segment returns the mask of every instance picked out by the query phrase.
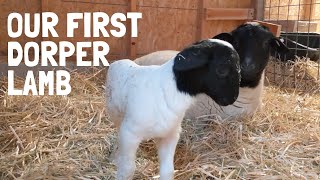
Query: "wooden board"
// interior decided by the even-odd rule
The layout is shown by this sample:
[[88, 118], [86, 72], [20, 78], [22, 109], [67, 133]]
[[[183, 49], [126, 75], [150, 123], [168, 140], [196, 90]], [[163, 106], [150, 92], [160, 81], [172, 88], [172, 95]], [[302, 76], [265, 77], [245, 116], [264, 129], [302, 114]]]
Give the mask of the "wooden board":
[[[136, 49], [137, 49], [136, 47], [137, 39], [136, 37], [132, 37], [131, 26], [131, 22], [129, 22], [131, 21], [127, 22], [127, 30], [129, 31], [128, 35], [129, 33], [129, 42], [128, 46], [129, 50], [127, 51], [129, 51], [129, 55], [130, 59], [135, 59], [137, 55]], [[132, 12], [136, 12], [137, 10], [137, 0], [129, 0], [129, 11]]]
[[[7, 19], [9, 14], [13, 12], [21, 13], [24, 17], [23, 13], [31, 13], [31, 27], [33, 27], [33, 14], [36, 13], [40, 13], [41, 11], [41, 0], [23, 0], [25, 1], [17, 0], [13, 0], [7, 1], [4, 0], [0, 1], [0, 40], [1, 38], [0, 45], [0, 55], [7, 55], [7, 45], [9, 41], [18, 41], [23, 47], [25, 43], [30, 41], [34, 41], [39, 43], [42, 39], [40, 37], [34, 38], [28, 38], [23, 34], [21, 37], [17, 38], [11, 38], [8, 36], [7, 27]], [[17, 23], [13, 23], [13, 29], [15, 30], [17, 27]]]
[[189, 10], [193, 9], [194, 10], [198, 9], [198, 1], [200, 0], [138, 0], [137, 2], [139, 7], [159, 8], [174, 9], [182, 9]]
[[139, 7], [139, 11], [143, 13], [143, 20], [140, 21], [139, 28], [139, 35], [137, 41], [137, 51], [138, 55], [146, 54], [154, 51], [161, 50], [178, 50], [195, 41], [196, 41], [196, 37], [197, 29], [196, 25], [197, 23], [197, 10], [172, 9], [162, 8]]
[[[222, 32], [229, 32], [231, 31], [241, 24], [242, 24], [247, 21], [245, 20], [227, 20], [229, 21], [223, 20], [214, 20], [210, 21], [206, 21], [204, 25], [203, 36], [202, 34], [202, 39], [209, 38], [210, 38]], [[205, 7], [208, 8], [251, 8], [252, 3], [251, 0], [205, 0]]]
[[302, 7], [304, 8], [303, 18], [299, 19], [300, 20], [311, 20], [315, 17], [316, 9], [315, 9], [316, 7], [315, 0], [304, 0], [304, 4], [306, 4]]
[[[126, 33], [125, 37], [118, 38], [114, 37], [109, 33], [112, 28], [110, 24], [106, 26], [106, 30], [107, 30], [111, 37], [105, 37], [93, 38], [95, 37], [87, 38], [84, 37], [84, 24], [83, 20], [78, 20], [79, 24], [79, 28], [75, 32], [74, 38], [67, 38], [67, 13], [76, 12], [104, 12], [110, 15], [119, 12], [126, 13], [128, 10], [128, 4], [123, 4], [120, 0], [117, 4], [116, 1], [98, 1], [87, 3], [82, 1], [80, 2], [72, 2], [60, 0], [53, 1], [51, 0], [42, 0], [42, 10], [54, 12], [59, 16], [59, 23], [56, 28], [59, 38], [54, 38], [50, 37], [45, 39], [58, 43], [60, 41], [69, 41], [76, 45], [77, 42], [90, 41], [104, 41], [108, 43], [110, 47], [109, 57], [119, 56], [122, 58], [127, 58], [129, 53], [128, 50], [128, 42], [130, 37], [130, 33]], [[87, 49], [89, 55], [92, 54], [92, 47]], [[108, 60], [110, 58], [107, 56]]]
[[269, 30], [275, 35], [273, 36], [279, 37], [281, 32], [281, 25], [277, 24], [275, 24], [267, 22], [254, 20], [254, 22], [258, 22], [260, 24], [265, 26], [269, 28]]
[[264, 0], [252, 0], [251, 5], [252, 9], [253, 7], [255, 11], [254, 14], [254, 19], [262, 21], [263, 19], [264, 21], [264, 17], [265, 5]]
[[208, 20], [252, 20], [254, 15], [254, 9], [252, 8], [205, 8], [205, 19]]
[[316, 32], [317, 30], [318, 25], [319, 27], [318, 23], [320, 23], [315, 21], [308, 22], [310, 21], [298, 21], [297, 24], [298, 28], [297, 26], [297, 31], [300, 32]]
[[197, 19], [197, 31], [196, 38], [197, 40], [201, 40], [202, 38], [205, 22], [206, 21], [205, 16], [205, 0], [199, 0], [198, 2]]
[[306, 21], [288, 20], [281, 20], [277, 21], [266, 21], [268, 22], [282, 25], [282, 31], [289, 32], [316, 32], [319, 25], [319, 22], [315, 21], [310, 21], [312, 22]]
[[[132, 58], [156, 51], [169, 49], [178, 50], [200, 39], [210, 38], [219, 33], [224, 32], [229, 32], [249, 19], [243, 17], [237, 20], [231, 18], [227, 21], [223, 20], [214, 20], [205, 18], [205, 12], [207, 8], [211, 12], [212, 8], [251, 9], [252, 5], [251, 0], [54, 0], [27, 0], [23, 3], [19, 0], [11, 1], [0, 1], [1, 14], [0, 18], [5, 19], [7, 16], [8, 12], [19, 11], [23, 12], [48, 11], [55, 12], [59, 17], [59, 23], [56, 29], [59, 35], [59, 38], [36, 38], [35, 41], [48, 40], [53, 41], [57, 43], [61, 41], [69, 41], [73, 43], [85, 41], [106, 41], [110, 46], [110, 53], [107, 57], [109, 61], [115, 58]], [[75, 37], [71, 38], [67, 38], [66, 25], [67, 25], [66, 16], [68, 12], [105, 12], [110, 15], [116, 12], [120, 12], [124, 13], [135, 10], [135, 7], [137, 11], [142, 12], [142, 19], [138, 21], [138, 38], [131, 38], [130, 33], [128, 28], [125, 37], [119, 38], [110, 37], [90, 38], [84, 38], [84, 24], [82, 20], [79, 20], [79, 28], [75, 33]], [[0, 41], [0, 52], [7, 52], [7, 45], [8, 38], [4, 41]], [[0, 30], [1, 34], [6, 33], [6, 21], [1, 20]], [[30, 39], [24, 38], [18, 40], [22, 42], [30, 41]], [[109, 33], [110, 28], [108, 25], [106, 28]], [[93, 53], [88, 49], [90, 57]], [[126, 23], [127, 27], [131, 24]]]
[[265, 21], [267, 22], [281, 25], [282, 26], [281, 30], [282, 28], [282, 31], [289, 32], [294, 32], [297, 28], [297, 21], [291, 20], [286, 20], [272, 21], [268, 20], [270, 21]]

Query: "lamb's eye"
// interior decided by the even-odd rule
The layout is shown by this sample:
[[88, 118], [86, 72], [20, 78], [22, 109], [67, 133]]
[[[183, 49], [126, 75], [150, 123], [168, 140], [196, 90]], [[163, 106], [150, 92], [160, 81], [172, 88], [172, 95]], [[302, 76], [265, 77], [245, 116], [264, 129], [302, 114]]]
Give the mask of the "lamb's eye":
[[225, 66], [220, 66], [216, 71], [218, 75], [218, 76], [223, 77], [227, 77], [225, 76], [229, 75], [230, 70], [229, 67]]

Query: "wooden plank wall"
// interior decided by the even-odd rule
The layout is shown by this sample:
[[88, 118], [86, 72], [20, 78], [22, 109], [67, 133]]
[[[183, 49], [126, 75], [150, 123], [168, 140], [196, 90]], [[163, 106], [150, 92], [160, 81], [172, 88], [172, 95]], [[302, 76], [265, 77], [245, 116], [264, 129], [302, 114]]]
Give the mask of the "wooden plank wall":
[[276, 0], [265, 0], [265, 9], [264, 16], [266, 21], [270, 22], [274, 22], [282, 25], [282, 30], [289, 32], [309, 32], [307, 31], [314, 32], [320, 32], [320, 11], [316, 11], [320, 8], [320, 0], [280, 0], [282, 1]]
[[[265, 13], [264, 15], [266, 20], [309, 20], [309, 17], [315, 17], [313, 16], [319, 12], [315, 11], [316, 7], [315, 5], [320, 3], [320, 0], [280, 0], [282, 1], [276, 0], [265, 0]], [[310, 19], [313, 20], [313, 18]]]
[[[136, 55], [139, 56], [155, 51], [169, 49], [178, 50], [191, 43], [201, 39], [212, 37], [221, 32], [226, 32], [230, 31], [246, 20], [215, 20], [209, 21], [203, 20], [204, 14], [199, 14], [198, 8], [201, 8], [201, 1], [204, 8], [252, 8], [252, 0], [136, 0], [137, 6], [137, 11], [142, 12], [143, 17], [138, 23], [138, 28], [139, 32], [138, 37], [135, 41]], [[116, 12], [126, 13], [130, 8], [129, 0], [54, 0], [28, 0], [21, 2], [21, 0], [14, 0], [2, 2], [0, 15], [1, 19], [1, 23], [6, 22], [7, 14], [18, 9], [22, 12], [27, 11], [27, 6], [33, 12], [44, 11], [51, 11], [57, 13], [60, 19], [57, 31], [60, 36], [59, 38], [47, 38], [57, 43], [63, 40], [70, 41], [74, 43], [78, 41], [93, 41], [102, 40], [107, 42], [110, 46], [110, 53], [109, 60], [130, 57], [130, 49], [128, 46], [132, 45], [128, 32], [124, 38], [116, 38], [112, 37], [108, 38], [83, 38], [83, 24], [80, 20], [79, 29], [73, 38], [66, 38], [66, 14], [69, 12], [92, 12], [101, 11], [111, 15]], [[9, 39], [0, 41], [0, 52], [5, 53], [7, 52], [5, 45]], [[0, 24], [0, 32], [6, 34], [6, 24]], [[20, 42], [24, 42], [28, 39], [21, 38]], [[202, 23], [202, 28], [199, 32], [199, 27]], [[5, 7], [5, 12], [2, 11], [3, 7]], [[38, 38], [35, 40], [39, 41], [42, 40]], [[107, 26], [107, 31], [111, 28]]]
[[[7, 45], [9, 41], [19, 41], [23, 46], [26, 42], [31, 41], [40, 42], [42, 38], [38, 37], [33, 39], [22, 36], [16, 39], [11, 38], [8, 36], [7, 29], [7, 18], [9, 14], [13, 12], [24, 13], [30, 13], [32, 14], [37, 12], [41, 12], [41, 0], [22, 0], [24, 1], [18, 0], [12, 0], [8, 1], [2, 0], [0, 2], [0, 56], [5, 56], [7, 53]], [[15, 21], [13, 24], [13, 29], [17, 29], [17, 24]], [[33, 19], [31, 22], [33, 23]]]

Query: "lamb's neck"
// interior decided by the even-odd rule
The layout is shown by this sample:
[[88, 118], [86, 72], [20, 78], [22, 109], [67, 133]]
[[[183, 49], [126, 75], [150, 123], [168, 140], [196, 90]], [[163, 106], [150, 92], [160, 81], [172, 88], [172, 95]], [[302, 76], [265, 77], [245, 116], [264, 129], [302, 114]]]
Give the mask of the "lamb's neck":
[[175, 76], [173, 72], [174, 59], [172, 59], [161, 66], [160, 66], [159, 70], [159, 74], [158, 78], [159, 78], [157, 81], [162, 90], [162, 94], [163, 98], [166, 102], [168, 108], [177, 112], [185, 112], [189, 107], [195, 101], [195, 97], [189, 95], [189, 94], [182, 92], [178, 90]]
[[[256, 101], [260, 101], [261, 99], [262, 94], [264, 85], [264, 81], [265, 75], [264, 77], [265, 72], [263, 71], [261, 78], [257, 86], [253, 88], [251, 87], [242, 87], [241, 86], [239, 95], [238, 100], [242, 100], [246, 102], [249, 101], [251, 102]], [[257, 98], [258, 97], [260, 98]]]

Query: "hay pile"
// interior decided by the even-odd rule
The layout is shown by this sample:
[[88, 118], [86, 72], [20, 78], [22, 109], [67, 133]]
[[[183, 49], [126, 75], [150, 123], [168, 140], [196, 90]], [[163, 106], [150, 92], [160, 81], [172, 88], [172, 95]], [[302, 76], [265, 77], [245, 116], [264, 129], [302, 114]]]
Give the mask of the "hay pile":
[[266, 70], [266, 74], [267, 78], [266, 85], [274, 85], [287, 88], [293, 88], [296, 90], [307, 92], [312, 92], [316, 91], [320, 92], [320, 61], [318, 62], [312, 61], [307, 58], [296, 58], [295, 62], [290, 62], [284, 63], [278, 60], [273, 59], [269, 63]]
[[[218, 121], [213, 117], [203, 117], [196, 120], [186, 119], [183, 123], [183, 130], [177, 149], [175, 159], [176, 179], [260, 179], [299, 179], [303, 178], [314, 179], [320, 179], [320, 94], [292, 92], [269, 86], [266, 90], [264, 96], [264, 110], [258, 113], [252, 118], [247, 118], [225, 122]], [[67, 97], [54, 96], [34, 97], [28, 96], [10, 97], [6, 95], [6, 80], [1, 78], [0, 106], [0, 179], [114, 179], [115, 169], [113, 162], [113, 151], [117, 134], [105, 114], [104, 100], [102, 95], [104, 78], [104, 73], [97, 71], [90, 74], [72, 73], [73, 80], [71, 84], [73, 88], [72, 94]], [[152, 179], [158, 177], [158, 165], [155, 146], [151, 140], [142, 144], [137, 154], [137, 164], [136, 179]]]

